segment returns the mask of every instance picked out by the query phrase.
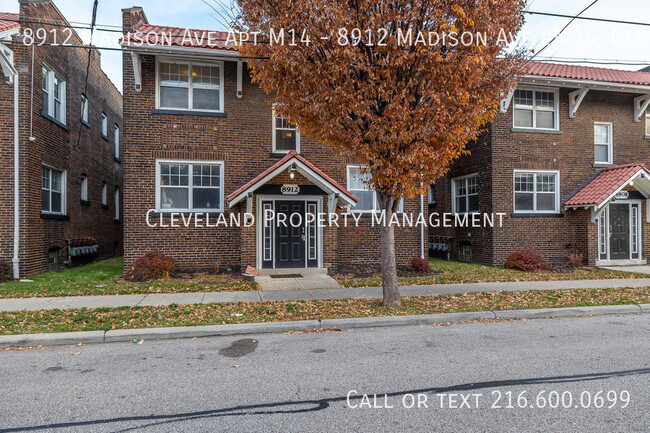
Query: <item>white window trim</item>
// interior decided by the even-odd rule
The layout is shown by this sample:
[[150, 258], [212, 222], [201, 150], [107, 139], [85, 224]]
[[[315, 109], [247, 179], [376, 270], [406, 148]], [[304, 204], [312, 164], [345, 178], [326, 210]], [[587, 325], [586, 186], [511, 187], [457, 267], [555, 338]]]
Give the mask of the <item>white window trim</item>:
[[106, 113], [103, 112], [102, 114], [101, 127], [101, 133], [103, 137], [107, 138], [108, 128], [108, 119]]
[[[610, 234], [609, 203], [606, 207], [600, 214], [597, 219], [598, 225], [598, 256], [597, 264], [601, 264], [632, 261], [639, 260], [643, 260], [643, 243], [642, 228], [643, 224], [642, 211], [643, 206], [641, 200], [627, 200], [614, 203], [616, 204], [628, 204], [630, 213], [629, 220], [630, 237], [629, 242], [630, 255], [628, 259], [611, 259]], [[637, 220], [636, 234], [637, 248], [636, 253], [634, 252], [633, 233], [633, 217]], [[603, 245], [606, 249], [606, 258], [601, 258], [601, 248]], [[600, 227], [604, 222], [605, 233], [601, 233]], [[633, 255], [637, 255], [637, 258], [633, 258]], [[635, 210], [634, 205], [637, 205]]]
[[[42, 63], [42, 70], [47, 71], [47, 82], [48, 94], [47, 107], [43, 107], [43, 111], [50, 117], [56, 120], [62, 124], [66, 125], [67, 104], [66, 81], [46, 63]], [[55, 77], [59, 80], [61, 108], [60, 118], [54, 117], [54, 107], [55, 103], [54, 88], [54, 82]]]
[[[276, 130], [277, 132], [276, 120], [277, 116], [281, 116], [273, 110], [272, 117], [272, 153], [287, 153], [291, 150], [278, 150], [276, 147]], [[300, 154], [300, 131], [298, 127], [293, 128], [295, 129], [281, 128], [281, 130], [293, 130], [296, 135], [296, 152]]]
[[[517, 86], [516, 90], [533, 91], [533, 125], [530, 127], [515, 126], [515, 115], [514, 111], [518, 108], [515, 102], [514, 95], [512, 103], [513, 107], [512, 116], [512, 121], [513, 129], [518, 130], [530, 130], [553, 131], [559, 131], [560, 127], [559, 104], [559, 88], [540, 87], [530, 86]], [[536, 122], [535, 91], [554, 93], [554, 128], [541, 128], [536, 126]], [[528, 107], [522, 107], [522, 109], [528, 109]]]
[[[224, 182], [225, 174], [225, 166], [224, 161], [196, 160], [156, 159], [155, 172], [155, 203], [157, 212], [164, 213], [176, 212], [215, 213], [224, 212], [225, 204]], [[161, 164], [216, 165], [221, 165], [220, 188], [220, 208], [202, 209], [192, 209], [192, 196], [191, 192], [192, 186], [192, 171], [190, 168], [189, 177], [189, 183], [188, 190], [190, 191], [188, 199], [189, 208], [162, 208], [161, 203], [161, 185], [160, 181], [161, 176], [160, 169]]]
[[[42, 166], [62, 173], [61, 180], [61, 212], [46, 211], [42, 209], [42, 202], [41, 205], [41, 213], [48, 215], [67, 215], [67, 170], [63, 170], [59, 168], [49, 164], [43, 163]], [[51, 207], [51, 199], [50, 201], [50, 209]], [[41, 186], [41, 192], [42, 190], [42, 184]]]
[[[478, 173], [476, 172], [474, 173], [457, 177], [451, 179], [451, 186], [452, 208], [452, 214], [470, 214], [479, 213], [478, 209], [475, 211], [457, 212], [456, 205], [456, 183], [460, 181], [465, 181], [468, 179], [475, 177], [477, 178], [477, 197], [480, 197], [480, 193], [478, 190], [479, 186], [478, 179]], [[466, 208], [469, 208], [469, 194], [465, 195], [466, 204]]]
[[[594, 164], [610, 165], [614, 164], [613, 163], [613, 122], [594, 122]], [[609, 140], [607, 144], [608, 148], [608, 161], [602, 161], [596, 160], [595, 155], [595, 145], [606, 145], [604, 144], [595, 142], [595, 126], [609, 126], [609, 132], [608, 136]]]
[[645, 115], [645, 120], [646, 124], [645, 129], [645, 136], [646, 138], [650, 138], [650, 108], [648, 108]]
[[88, 196], [88, 179], [87, 175], [82, 175], [81, 178], [81, 200], [86, 202], [89, 201]]
[[83, 93], [81, 96], [82, 99], [81, 104], [81, 120], [86, 123], [90, 123], [88, 122], [89, 110], [89, 103], [87, 98]]
[[[177, 111], [198, 112], [225, 113], [224, 100], [224, 61], [204, 62], [198, 62], [192, 59], [180, 58], [156, 57], [156, 66], [155, 70], [156, 84], [155, 104], [156, 109], [163, 110]], [[161, 107], [160, 102], [160, 87], [159, 66], [161, 62], [166, 63], [188, 65], [189, 69], [188, 86], [188, 108], [183, 108]], [[219, 66], [220, 70], [220, 83], [219, 87], [220, 105], [220, 110], [198, 109], [193, 109], [192, 75], [191, 66]]]
[[118, 125], [116, 125], [118, 124], [114, 125], [114, 156], [116, 159], [120, 159], [120, 129]]
[[[513, 171], [512, 184], [513, 215], [525, 214], [560, 214], [560, 170], [534, 170], [516, 169]], [[555, 174], [555, 210], [537, 210], [537, 181], [535, 175], [534, 184], [534, 192], [527, 192], [533, 194], [533, 210], [516, 210], [515, 201], [515, 179], [517, 174]]]
[[[374, 193], [373, 198], [373, 209], [357, 209], [353, 206], [349, 207], [348, 210], [349, 213], [370, 213], [377, 214], [381, 213], [376, 192], [373, 190]], [[351, 189], [350, 184], [351, 177], [350, 174], [350, 169], [361, 169], [365, 167], [364, 165], [356, 165], [352, 164], [346, 166], [346, 174], [347, 182], [346, 186], [348, 190], [354, 195], [353, 189]], [[404, 200], [400, 200], [399, 206], [398, 213], [404, 213]]]

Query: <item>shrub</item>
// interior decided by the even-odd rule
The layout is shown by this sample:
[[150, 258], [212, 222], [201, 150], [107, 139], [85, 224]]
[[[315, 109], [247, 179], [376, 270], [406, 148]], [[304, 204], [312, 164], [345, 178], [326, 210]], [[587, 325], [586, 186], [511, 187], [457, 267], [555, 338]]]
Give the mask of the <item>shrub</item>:
[[529, 250], [521, 250], [513, 252], [509, 255], [505, 264], [506, 268], [519, 270], [527, 272], [539, 272], [547, 269], [547, 265], [539, 254]]
[[411, 265], [414, 271], [418, 272], [419, 273], [430, 273], [431, 271], [428, 260], [417, 257], [416, 257], [411, 260]]
[[210, 268], [210, 273], [214, 275], [215, 275], [219, 274], [220, 270], [220, 267], [218, 263], [214, 263]]
[[0, 283], [2, 283], [10, 280], [12, 275], [12, 269], [11, 265], [5, 262], [0, 261]]
[[175, 264], [173, 259], [159, 251], [152, 251], [138, 258], [129, 269], [127, 279], [138, 282], [141, 282], [172, 276], [175, 270]]
[[574, 252], [569, 253], [567, 257], [568, 261], [569, 264], [574, 267], [577, 268], [582, 266], [584, 262], [584, 258], [583, 254], [577, 251], [572, 251]]

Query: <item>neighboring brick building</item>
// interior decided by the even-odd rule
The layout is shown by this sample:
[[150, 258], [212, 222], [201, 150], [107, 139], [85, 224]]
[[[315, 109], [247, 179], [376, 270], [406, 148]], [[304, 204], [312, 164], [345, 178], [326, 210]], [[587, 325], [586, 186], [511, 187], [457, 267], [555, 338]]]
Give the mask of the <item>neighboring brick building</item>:
[[[365, 190], [354, 163], [335, 155], [330, 148], [298, 131], [280, 117], [275, 118], [266, 94], [252, 83], [246, 66], [233, 47], [225, 43], [226, 34], [213, 32], [211, 38], [216, 46], [182, 44], [183, 29], [149, 25], [142, 8], [123, 9], [124, 55], [125, 195], [125, 267], [147, 251], [160, 250], [175, 258], [179, 269], [207, 269], [216, 264], [237, 269], [251, 266], [271, 272], [281, 268], [315, 268], [332, 272], [359, 267], [377, 267], [380, 262], [380, 235], [378, 227], [372, 227], [371, 211], [363, 213], [358, 226], [315, 228], [313, 224], [286, 231], [261, 223], [262, 209], [301, 214], [335, 211], [341, 220], [373, 209], [374, 192]], [[172, 223], [172, 212], [176, 221], [193, 213], [205, 213], [214, 219], [242, 216], [247, 211], [256, 216], [253, 227], [194, 227], [160, 227]], [[412, 257], [421, 256], [420, 228], [396, 229], [396, 249], [398, 265], [406, 265]], [[149, 32], [174, 36], [170, 43], [142, 46], [140, 36]], [[404, 201], [404, 212], [417, 214], [421, 211], [418, 198]]]
[[[122, 246], [120, 195], [122, 184], [121, 145], [122, 139], [122, 96], [101, 69], [99, 52], [92, 50], [86, 90], [87, 50], [60, 46], [28, 46], [22, 43], [25, 30], [34, 32], [41, 27], [48, 31], [48, 41], [52, 41], [52, 31], [57, 31], [59, 41], [68, 37], [71, 45], [83, 44], [52, 1], [20, 0], [20, 14], [0, 13], [0, 40], [13, 39], [14, 43], [0, 43], [0, 62], [4, 79], [0, 84], [0, 158], [4, 174], [0, 179], [0, 260], [14, 262], [22, 276], [59, 268], [71, 258], [73, 264], [120, 253]], [[18, 196], [14, 187], [15, 172], [14, 159], [16, 144], [19, 149]], [[19, 135], [14, 139], [14, 111], [16, 107]], [[14, 220], [16, 202], [19, 209], [17, 221]], [[14, 231], [17, 227], [19, 234], [16, 245]], [[14, 97], [16, 87], [18, 92], [17, 105]]]
[[531, 62], [527, 75], [519, 80], [517, 90], [502, 102], [501, 112], [477, 142], [470, 144], [471, 156], [461, 157], [435, 186], [436, 204], [429, 209], [436, 213], [463, 211], [486, 213], [505, 213], [502, 227], [452, 228], [430, 228], [430, 241], [450, 241], [451, 258], [501, 266], [511, 252], [521, 249], [535, 250], [553, 264], [565, 264], [570, 252], [579, 251], [590, 265], [646, 263], [650, 250], [650, 178], [643, 164], [650, 162], [650, 115], [646, 112], [650, 99], [650, 73]]

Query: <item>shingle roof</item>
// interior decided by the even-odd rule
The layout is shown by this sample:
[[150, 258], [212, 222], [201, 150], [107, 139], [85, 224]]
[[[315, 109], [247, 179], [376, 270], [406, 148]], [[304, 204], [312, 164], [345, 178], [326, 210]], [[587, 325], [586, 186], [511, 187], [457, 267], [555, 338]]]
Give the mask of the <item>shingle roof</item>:
[[19, 28], [20, 25], [18, 21], [19, 17], [19, 14], [0, 12], [0, 32], [2, 32], [16, 28]]
[[568, 207], [575, 206], [585, 206], [600, 205], [619, 189], [626, 184], [641, 170], [647, 170], [643, 164], [630, 164], [606, 168], [600, 171], [563, 204]]
[[123, 39], [132, 43], [143, 43], [149, 45], [171, 46], [182, 47], [237, 51], [236, 45], [232, 41], [227, 42], [228, 33], [212, 30], [187, 29], [183, 28], [146, 24], [142, 24], [132, 31], [125, 35]]
[[560, 78], [597, 81], [650, 86], [650, 72], [636, 71], [629, 71], [613, 69], [562, 64], [558, 64], [539, 62], [532, 62], [528, 64], [528, 75], [537, 76]]
[[308, 161], [294, 150], [292, 150], [284, 157], [260, 173], [233, 192], [226, 197], [226, 201], [231, 201], [239, 195], [252, 187], [259, 182], [265, 177], [273, 172], [290, 160], [294, 158], [296, 159], [308, 167], [319, 176], [321, 177], [355, 202], [358, 202], [358, 198], [351, 193], [334, 180]]

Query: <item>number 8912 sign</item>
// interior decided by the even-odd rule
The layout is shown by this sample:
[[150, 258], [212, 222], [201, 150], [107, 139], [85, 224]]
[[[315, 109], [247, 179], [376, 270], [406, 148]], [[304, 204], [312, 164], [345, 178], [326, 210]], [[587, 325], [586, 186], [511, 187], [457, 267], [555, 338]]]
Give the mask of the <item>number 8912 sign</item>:
[[292, 185], [284, 184], [286, 185], [282, 185], [280, 190], [283, 195], [297, 195], [300, 191], [300, 187], [297, 185]]

